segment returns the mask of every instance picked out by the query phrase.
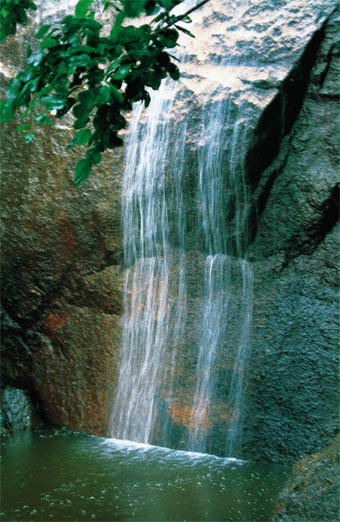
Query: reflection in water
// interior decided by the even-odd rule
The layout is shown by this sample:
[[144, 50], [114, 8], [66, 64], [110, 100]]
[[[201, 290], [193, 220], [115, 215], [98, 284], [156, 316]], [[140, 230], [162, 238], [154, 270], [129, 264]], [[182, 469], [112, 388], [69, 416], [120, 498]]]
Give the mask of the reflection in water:
[[221, 458], [211, 455], [172, 450], [149, 445], [83, 435], [62, 430], [54, 431], [34, 432], [31, 437], [21, 436], [3, 441], [2, 507], [1, 520], [8, 521], [91, 521], [168, 521], [172, 520], [203, 521], [232, 521], [268, 520], [278, 492], [287, 472], [281, 467], [250, 463], [232, 458]]

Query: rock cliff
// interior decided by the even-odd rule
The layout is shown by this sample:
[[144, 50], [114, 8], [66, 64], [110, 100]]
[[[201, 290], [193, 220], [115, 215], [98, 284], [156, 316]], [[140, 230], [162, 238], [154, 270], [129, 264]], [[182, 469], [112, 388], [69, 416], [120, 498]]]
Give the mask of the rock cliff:
[[[245, 130], [242, 145], [247, 151], [245, 168], [251, 197], [244, 249], [255, 270], [254, 314], [247, 386], [247, 411], [244, 417], [243, 453], [247, 457], [277, 461], [296, 458], [319, 450], [333, 438], [337, 429], [338, 399], [336, 339], [337, 335], [337, 274], [339, 186], [337, 180], [337, 143], [339, 48], [337, 29], [339, 18], [336, 1], [288, 2], [248, 2], [237, 12], [236, 2], [228, 2], [228, 8], [216, 0], [204, 7], [203, 22], [195, 22], [192, 30], [197, 36], [197, 43], [187, 43], [182, 82], [176, 102], [178, 115], [190, 109], [189, 150], [186, 162], [188, 246], [203, 249], [192, 218], [195, 195], [191, 188], [195, 174], [199, 112], [207, 91], [217, 99], [222, 85], [235, 113], [246, 106], [245, 119], [237, 123]], [[50, 422], [95, 434], [105, 434], [117, 375], [122, 307], [121, 290], [123, 274], [120, 187], [125, 152], [118, 150], [106, 155], [101, 166], [83, 188], [74, 188], [71, 181], [77, 153], [64, 151], [70, 131], [68, 123], [39, 130], [36, 141], [26, 146], [16, 133], [14, 121], [3, 130], [1, 151], [3, 168], [2, 205], [3, 209], [2, 294], [2, 385], [28, 389]], [[8, 44], [3, 89], [22, 58], [13, 38]], [[170, 419], [179, 433], [185, 428], [188, 405], [180, 400]], [[234, 56], [228, 67], [210, 63], [221, 41], [226, 54]], [[226, 208], [226, 217], [232, 220], [234, 215]], [[226, 125], [226, 137], [233, 131]]]

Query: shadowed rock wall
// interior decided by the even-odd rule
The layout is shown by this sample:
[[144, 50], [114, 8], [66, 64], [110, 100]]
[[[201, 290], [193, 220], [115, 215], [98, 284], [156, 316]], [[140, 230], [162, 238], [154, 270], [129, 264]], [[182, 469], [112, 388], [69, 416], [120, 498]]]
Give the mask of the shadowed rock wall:
[[[121, 263], [122, 257], [120, 203], [120, 181], [123, 164], [123, 153], [118, 149], [114, 155], [107, 155], [97, 174], [84, 188], [76, 189], [73, 185], [73, 172], [78, 153], [66, 153], [65, 148], [70, 137], [69, 122], [58, 123], [56, 128], [42, 127], [36, 129], [36, 139], [28, 146], [14, 128], [18, 120], [2, 126], [1, 147], [1, 159], [3, 172], [1, 194], [3, 231], [1, 268], [2, 286], [2, 366], [2, 386], [8, 385], [30, 390], [34, 400], [40, 403], [47, 420], [72, 428], [98, 434], [104, 434], [110, 412], [120, 340], [121, 288]], [[19, 38], [19, 47], [16, 38], [9, 39], [4, 56], [6, 76], [1, 74], [2, 91], [7, 87], [8, 79], [21, 61], [31, 29], [27, 29]]]
[[289, 134], [282, 139], [277, 157], [263, 173], [254, 193], [257, 219], [252, 221], [254, 238], [247, 252], [255, 267], [254, 317], [253, 321], [252, 358], [250, 362], [248, 409], [249, 413], [246, 417], [244, 451], [251, 456], [276, 459], [278, 450], [283, 459], [312, 453], [331, 440], [338, 430], [338, 318], [339, 191], [338, 167], [339, 85], [339, 47], [338, 34], [339, 14], [337, 10], [330, 18], [320, 35], [320, 44], [313, 62], [308, 84], [301, 108]]

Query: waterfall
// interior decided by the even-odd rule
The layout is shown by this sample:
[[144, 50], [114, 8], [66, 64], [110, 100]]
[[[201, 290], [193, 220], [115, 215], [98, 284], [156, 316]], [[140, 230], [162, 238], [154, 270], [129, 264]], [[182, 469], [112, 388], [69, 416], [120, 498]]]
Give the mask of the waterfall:
[[[125, 275], [122, 356], [115, 402], [111, 418], [112, 433], [118, 438], [129, 439], [139, 442], [150, 442], [156, 414], [156, 402], [161, 384], [172, 372], [176, 357], [175, 350], [170, 357], [170, 371], [167, 362], [170, 329], [174, 342], [181, 334], [180, 310], [185, 309], [185, 281], [184, 266], [179, 255], [176, 260], [170, 255], [168, 207], [165, 170], [171, 178], [172, 203], [178, 211], [176, 230], [171, 232], [177, 236], [179, 244], [183, 244], [184, 219], [181, 186], [181, 161], [184, 151], [185, 122], [176, 129], [175, 150], [177, 159], [176, 168], [167, 166], [166, 157], [169, 141], [170, 120], [177, 87], [176, 81], [165, 81], [145, 112], [142, 104], [136, 105], [130, 133], [123, 186], [123, 216], [125, 261], [128, 267]], [[171, 295], [170, 272], [175, 261], [179, 266], [179, 280], [176, 293]], [[174, 321], [169, 319], [174, 315]]]
[[[209, 451], [209, 443], [207, 435], [202, 428], [207, 421], [216, 392], [217, 380], [215, 368], [219, 351], [225, 348], [226, 324], [229, 320], [230, 288], [233, 284], [232, 265], [236, 265], [236, 270], [241, 276], [242, 286], [239, 316], [240, 332], [231, 381], [228, 402], [229, 406], [228, 415], [229, 419], [226, 423], [227, 439], [227, 455], [232, 455], [240, 448], [240, 429], [242, 417], [242, 392], [245, 369], [245, 361], [249, 345], [249, 332], [252, 308], [252, 275], [250, 264], [242, 258], [246, 233], [247, 199], [244, 162], [246, 129], [242, 126], [245, 122], [243, 115], [247, 108], [246, 104], [237, 111], [236, 122], [233, 126], [232, 135], [227, 142], [225, 129], [232, 117], [232, 98], [220, 96], [213, 106], [208, 98], [202, 110], [201, 127], [201, 145], [198, 152], [198, 168], [199, 186], [198, 197], [200, 205], [205, 248], [210, 255], [206, 256], [202, 313], [202, 327], [196, 371], [196, 382], [189, 440], [190, 448], [199, 451]], [[231, 235], [226, 220], [226, 212], [227, 202], [235, 208]]]
[[[240, 452], [244, 394], [244, 379], [249, 348], [249, 337], [252, 309], [252, 274], [250, 265], [244, 258], [246, 239], [248, 198], [245, 177], [246, 103], [236, 110], [232, 99], [220, 86], [211, 98], [207, 96], [201, 108], [197, 134], [195, 175], [190, 179], [196, 186], [188, 187], [187, 157], [192, 146], [188, 141], [189, 112], [178, 114], [176, 106], [182, 95], [179, 83], [166, 79], [158, 92], [153, 92], [150, 106], [145, 110], [140, 103], [135, 106], [130, 127], [123, 184], [123, 221], [125, 266], [123, 334], [119, 376], [110, 423], [111, 435], [117, 438], [183, 448], [203, 452], [222, 453], [229, 456]], [[217, 449], [216, 438], [224, 439], [223, 450]], [[215, 64], [225, 66], [219, 57]], [[231, 137], [225, 130], [232, 127]], [[234, 331], [230, 336], [231, 323]], [[229, 373], [223, 374], [222, 367]]]

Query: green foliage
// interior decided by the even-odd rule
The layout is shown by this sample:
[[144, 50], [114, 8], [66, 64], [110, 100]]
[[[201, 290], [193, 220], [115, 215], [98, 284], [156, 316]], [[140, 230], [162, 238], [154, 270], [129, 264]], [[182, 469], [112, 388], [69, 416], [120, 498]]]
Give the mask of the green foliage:
[[[122, 145], [123, 141], [119, 134], [126, 126], [125, 113], [131, 110], [133, 102], [143, 101], [147, 107], [151, 101], [147, 88], [158, 89], [162, 79], [169, 75], [176, 81], [179, 77], [179, 70], [166, 50], [177, 46], [178, 30], [191, 34], [186, 29], [177, 25], [179, 21], [189, 22], [187, 13], [183, 16], [171, 15], [172, 8], [184, 0], [119, 0], [115, 1], [103, 0], [103, 10], [113, 10], [112, 26], [108, 36], [103, 30], [103, 25], [95, 19], [94, 0], [78, 0], [74, 15], [69, 15], [54, 24], [43, 25], [35, 36], [40, 42], [40, 50], [34, 55], [28, 47], [26, 69], [20, 72], [10, 83], [7, 96], [0, 104], [0, 118], [3, 123], [9, 121], [17, 108], [24, 108], [23, 116], [33, 110], [35, 115], [38, 107], [41, 112], [34, 120], [41, 124], [51, 124], [50, 113], [60, 119], [71, 110], [74, 116], [73, 128], [77, 131], [68, 147], [87, 146], [86, 156], [77, 163], [75, 171], [75, 184], [79, 185], [87, 179], [93, 166], [101, 161], [102, 152]], [[138, 27], [128, 24], [128, 20], [144, 14], [156, 15], [151, 22]], [[33, 1], [15, 0], [1, 0], [5, 10], [19, 4], [25, 9], [34, 6]], [[32, 129], [25, 124], [18, 127], [28, 143], [33, 139]], [[16, 32], [13, 20], [6, 33]]]
[[37, 8], [36, 4], [31, 0], [0, 0], [0, 42], [3, 42], [7, 36], [15, 34], [17, 28], [17, 24], [25, 24], [27, 21], [27, 9], [36, 10]]

